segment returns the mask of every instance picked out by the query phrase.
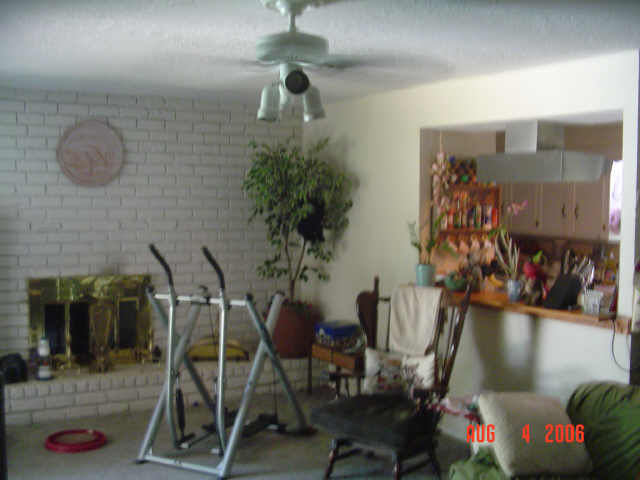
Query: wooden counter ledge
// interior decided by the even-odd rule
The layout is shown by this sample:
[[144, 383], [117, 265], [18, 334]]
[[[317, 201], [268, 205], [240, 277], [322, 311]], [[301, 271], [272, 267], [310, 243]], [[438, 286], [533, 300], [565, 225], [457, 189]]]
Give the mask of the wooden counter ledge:
[[[560, 310], [552, 309], [536, 306], [529, 306], [523, 303], [509, 303], [506, 293], [500, 292], [494, 292], [482, 291], [471, 294], [471, 304], [477, 306], [497, 310], [510, 311], [525, 314], [532, 315], [543, 318], [548, 318], [602, 328], [611, 330], [612, 326], [612, 320], [615, 320], [616, 332], [621, 334], [630, 335], [631, 323], [631, 318], [618, 315], [615, 319], [607, 318], [600, 318], [596, 316], [583, 313], [582, 310]], [[455, 295], [461, 297], [463, 294], [456, 293]]]

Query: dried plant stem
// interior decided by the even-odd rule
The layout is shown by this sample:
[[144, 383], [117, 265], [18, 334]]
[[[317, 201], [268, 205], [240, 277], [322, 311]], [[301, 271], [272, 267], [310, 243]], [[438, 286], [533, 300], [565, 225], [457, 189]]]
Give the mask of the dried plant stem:
[[516, 279], [519, 257], [519, 249], [515, 245], [511, 237], [507, 235], [505, 231], [502, 229], [496, 237], [494, 242], [497, 262], [505, 272], [509, 278]]

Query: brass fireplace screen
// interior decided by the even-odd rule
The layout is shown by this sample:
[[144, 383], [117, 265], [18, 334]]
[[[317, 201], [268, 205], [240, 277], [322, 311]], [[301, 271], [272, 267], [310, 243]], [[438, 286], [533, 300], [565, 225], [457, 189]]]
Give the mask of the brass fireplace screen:
[[46, 336], [50, 343], [54, 367], [59, 368], [88, 365], [94, 370], [107, 371], [113, 363], [134, 363], [148, 361], [151, 356], [153, 337], [151, 313], [145, 290], [150, 283], [150, 275], [110, 275], [106, 276], [81, 276], [32, 279], [28, 280], [29, 306], [29, 326], [30, 344], [35, 347], [42, 336]]

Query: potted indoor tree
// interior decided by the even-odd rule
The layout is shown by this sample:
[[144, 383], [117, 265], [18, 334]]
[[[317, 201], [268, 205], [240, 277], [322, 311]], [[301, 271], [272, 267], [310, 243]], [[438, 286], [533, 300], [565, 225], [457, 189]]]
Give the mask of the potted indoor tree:
[[329, 139], [325, 138], [312, 145], [306, 153], [291, 140], [274, 145], [250, 143], [252, 164], [247, 174], [243, 187], [252, 203], [250, 221], [262, 217], [267, 227], [267, 240], [272, 248], [272, 254], [256, 269], [262, 278], [286, 278], [288, 295], [274, 333], [274, 341], [281, 355], [288, 358], [306, 356], [312, 342], [314, 315], [309, 305], [299, 301], [296, 295], [296, 286], [299, 281], [308, 281], [313, 274], [322, 281], [329, 278], [323, 265], [332, 260], [336, 240], [348, 224], [347, 212], [352, 206], [351, 194], [352, 182], [345, 172], [332, 163], [320, 158], [321, 152], [327, 147]]

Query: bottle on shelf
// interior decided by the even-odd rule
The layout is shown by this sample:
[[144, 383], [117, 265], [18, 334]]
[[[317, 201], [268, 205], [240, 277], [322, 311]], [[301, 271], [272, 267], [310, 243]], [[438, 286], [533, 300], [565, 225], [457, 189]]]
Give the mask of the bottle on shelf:
[[442, 215], [440, 226], [441, 229], [447, 229], [448, 227], [448, 215], [446, 211], [441, 211], [440, 207], [438, 207], [437, 210], [437, 217], [435, 218], [439, 218]]
[[462, 199], [461, 221], [461, 228], [466, 228], [468, 225], [468, 210], [467, 206], [468, 202], [467, 194], [463, 194]]
[[447, 228], [450, 229], [454, 228], [454, 210], [453, 203], [452, 201], [449, 207], [448, 215]]
[[475, 208], [474, 229], [478, 229], [482, 228], [482, 207], [480, 203], [476, 202]]
[[483, 228], [486, 230], [490, 230], [492, 227], [492, 217], [494, 208], [492, 205], [488, 204], [484, 206], [484, 215]]
[[493, 208], [492, 206], [491, 219], [491, 224], [492, 228], [496, 228], [499, 226], [498, 217], [498, 208], [494, 206]]

